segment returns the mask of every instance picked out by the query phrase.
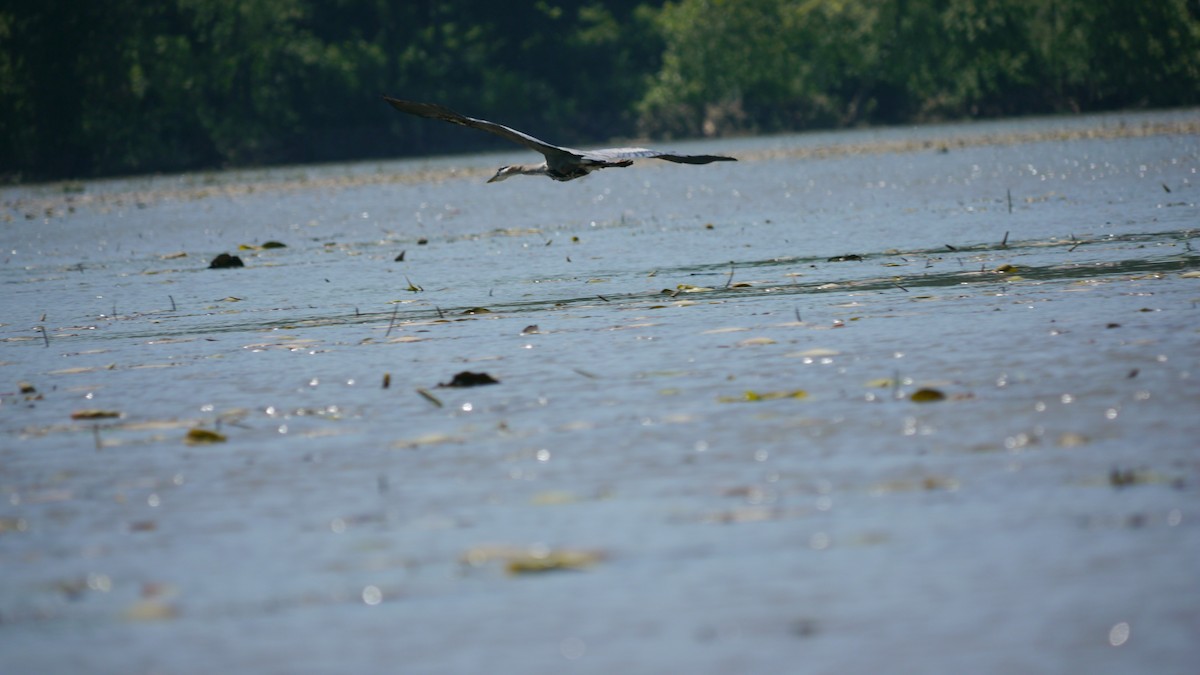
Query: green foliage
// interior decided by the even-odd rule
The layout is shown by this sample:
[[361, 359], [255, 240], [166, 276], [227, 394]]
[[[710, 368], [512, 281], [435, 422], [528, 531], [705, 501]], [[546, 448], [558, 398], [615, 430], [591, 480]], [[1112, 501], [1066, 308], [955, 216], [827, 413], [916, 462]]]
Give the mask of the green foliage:
[[643, 129], [655, 133], [714, 134], [737, 131], [769, 131], [811, 125], [841, 125], [862, 122], [895, 122], [981, 115], [999, 115], [1137, 106], [1185, 105], [1200, 102], [1200, 10], [1187, 0], [1128, 2], [1124, 0], [675, 0], [662, 6], [657, 23], [665, 42], [663, 64], [639, 104]]
[[978, 116], [1200, 103], [1200, 9], [1194, 0], [711, 0], [539, 1], [514, 5], [481, 0], [402, 2], [383, 0], [184, 0], [79, 3], [72, 0], [11, 0], [0, 7], [0, 178], [21, 180], [343, 159], [504, 147], [503, 141], [398, 116], [378, 100], [381, 93], [434, 101], [576, 145], [634, 133], [668, 136], [781, 130]]

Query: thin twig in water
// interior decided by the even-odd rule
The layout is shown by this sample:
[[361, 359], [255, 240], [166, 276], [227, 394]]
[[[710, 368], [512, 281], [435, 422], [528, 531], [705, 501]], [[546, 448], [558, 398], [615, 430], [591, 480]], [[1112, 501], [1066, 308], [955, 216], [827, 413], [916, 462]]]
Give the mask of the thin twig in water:
[[44, 326], [40, 326], [38, 327], [41, 332], [43, 336], [44, 341], [44, 345], [46, 348], [50, 347], [47, 333]]
[[385, 334], [385, 338], [389, 336], [393, 329], [398, 312], [398, 304], [394, 308], [390, 323], [388, 329]]
[[910, 291], [898, 282], [894, 280], [893, 279], [893, 284], [898, 288], [906, 293]]
[[1012, 201], [1011, 188], [1007, 192], [1007, 199], [1008, 213], [1012, 214], [1013, 208]]
[[1007, 248], [1007, 240], [1009, 236], [1009, 231], [1006, 231], [1000, 245], [1001, 248]]
[[440, 306], [435, 306], [439, 319], [444, 319], [445, 317], [443, 312], [440, 308]]
[[602, 295], [598, 294], [597, 293], [596, 297], [605, 302], [610, 302], [607, 298]]
[[444, 407], [444, 405], [442, 401], [425, 389], [417, 387], [416, 392], [429, 402], [439, 408]]
[[95, 447], [95, 449], [97, 452], [101, 451], [103, 446], [99, 431], [99, 424], [93, 424], [93, 432]]
[[176, 311], [176, 304], [174, 300], [173, 296], [170, 295], [168, 296], [171, 302], [171, 310], [172, 312]]
[[734, 275], [735, 265], [734, 261], [730, 261], [730, 268], [728, 276], [725, 286], [726, 290], [731, 286], [732, 280]]
[[798, 307], [794, 307], [794, 313], [797, 323], [803, 323], [803, 321], [801, 317], [801, 313], [799, 311]]

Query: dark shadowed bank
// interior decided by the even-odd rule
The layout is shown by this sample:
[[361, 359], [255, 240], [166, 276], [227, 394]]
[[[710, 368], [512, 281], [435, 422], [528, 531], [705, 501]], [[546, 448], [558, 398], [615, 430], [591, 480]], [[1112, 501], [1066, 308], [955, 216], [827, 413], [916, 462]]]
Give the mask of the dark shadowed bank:
[[400, 117], [380, 102], [379, 93], [439, 102], [533, 131], [559, 143], [584, 144], [614, 137], [723, 135], [972, 117], [1187, 105], [1200, 103], [1200, 4], [1192, 0], [885, 0], [724, 2], [719, 0], [499, 3], [476, 0], [446, 0], [396, 3], [383, 0], [171, 0], [162, 3], [13, 0], [0, 9], [0, 179], [16, 181], [439, 153], [495, 147], [488, 138]]

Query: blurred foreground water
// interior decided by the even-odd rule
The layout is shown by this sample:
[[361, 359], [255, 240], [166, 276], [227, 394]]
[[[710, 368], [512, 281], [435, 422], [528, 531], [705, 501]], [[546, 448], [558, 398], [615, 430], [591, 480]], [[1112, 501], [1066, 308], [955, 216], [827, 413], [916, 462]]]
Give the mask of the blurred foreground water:
[[[0, 668], [4, 673], [683, 672], [1195, 672], [1200, 622], [1200, 258], [1197, 254], [1200, 113], [1183, 111], [682, 143], [677, 150], [734, 154], [741, 162], [689, 168], [650, 161], [565, 184], [531, 177], [484, 185], [496, 165], [533, 158], [525, 153], [4, 188], [0, 412]], [[486, 373], [500, 383], [468, 388], [438, 387], [463, 371]], [[222, 251], [242, 257], [243, 269], [206, 269]]]

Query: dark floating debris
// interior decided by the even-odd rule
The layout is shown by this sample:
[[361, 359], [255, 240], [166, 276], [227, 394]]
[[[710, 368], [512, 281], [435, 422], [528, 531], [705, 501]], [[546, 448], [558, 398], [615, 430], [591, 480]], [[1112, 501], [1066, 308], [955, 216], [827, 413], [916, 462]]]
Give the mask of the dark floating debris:
[[210, 263], [209, 268], [214, 269], [239, 268], [244, 267], [244, 263], [240, 257], [226, 253], [222, 253], [215, 257]]
[[422, 237], [417, 240], [417, 244], [420, 245], [427, 245], [428, 243], [428, 239], [424, 237]]
[[535, 324], [530, 324], [532, 325], [527, 326], [521, 331], [521, 335], [535, 334], [540, 333], [539, 326]]
[[462, 371], [454, 375], [451, 381], [447, 383], [442, 383], [437, 386], [441, 387], [468, 387], [495, 384], [500, 382], [488, 374], [481, 372]]
[[76, 420], [88, 420], [107, 419], [120, 418], [121, 414], [119, 411], [94, 409], [85, 409], [75, 411], [71, 413], [71, 419]]
[[931, 388], [921, 388], [914, 392], [910, 396], [910, 400], [914, 402], [921, 403], [935, 402], [945, 400], [946, 395], [939, 390]]
[[201, 445], [226, 442], [227, 438], [225, 435], [215, 431], [199, 428], [193, 428], [188, 431], [184, 438], [184, 442], [189, 445]]
[[1148, 483], [1160, 482], [1159, 478], [1151, 472], [1143, 469], [1127, 468], [1119, 468], [1115, 467], [1110, 471], [1109, 478], [1109, 482], [1111, 486], [1119, 488]]
[[845, 255], [834, 256], [827, 259], [827, 262], [835, 262], [858, 261], [863, 261], [863, 256], [856, 254], [847, 254]]
[[264, 243], [261, 246], [262, 249], [273, 249], [286, 248], [287, 245], [281, 242], [272, 240]]
[[394, 262], [403, 262], [405, 258], [406, 251], [404, 250], [403, 250], [394, 258]]

